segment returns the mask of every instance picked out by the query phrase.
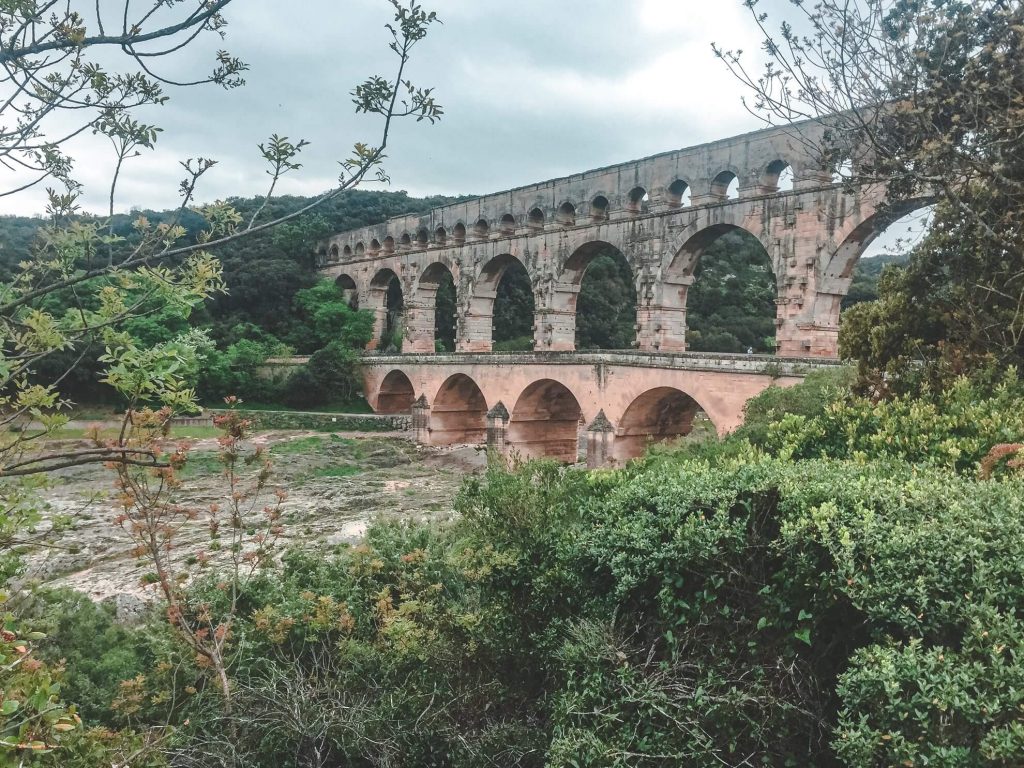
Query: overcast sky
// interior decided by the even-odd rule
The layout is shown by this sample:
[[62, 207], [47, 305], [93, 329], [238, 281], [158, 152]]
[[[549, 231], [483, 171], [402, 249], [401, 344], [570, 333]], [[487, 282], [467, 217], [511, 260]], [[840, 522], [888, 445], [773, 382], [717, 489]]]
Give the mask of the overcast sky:
[[[393, 190], [406, 189], [412, 195], [484, 193], [720, 138], [760, 127], [741, 105], [743, 90], [711, 52], [712, 41], [758, 54], [759, 34], [741, 0], [514, 0], [423, 0], [442, 20], [416, 50], [409, 74], [416, 83], [433, 86], [446, 114], [439, 124], [404, 122], [393, 132], [387, 165]], [[170, 103], [145, 115], [165, 129], [154, 152], [129, 163], [117, 197], [116, 208], [172, 206], [177, 201], [178, 160], [201, 154], [221, 161], [200, 189], [202, 199], [259, 194], [265, 181], [255, 145], [273, 132], [312, 142], [303, 156], [305, 167], [281, 187], [282, 192], [310, 194], [330, 188], [354, 140], [376, 143], [379, 121], [353, 113], [349, 91], [369, 74], [392, 72], [386, 24], [393, 14], [387, 0], [237, 0], [227, 9], [230, 25], [224, 46], [250, 64], [246, 87], [228, 92], [212, 87], [172, 91]], [[112, 153], [100, 143], [88, 139], [76, 148], [78, 177], [86, 184], [86, 207], [104, 210]], [[199, 73], [210, 60], [210, 47], [196, 45], [164, 65], [172, 74]], [[42, 192], [0, 200], [3, 213], [30, 213], [42, 209]]]
[[[408, 75], [416, 84], [433, 86], [446, 114], [438, 124], [399, 122], [391, 135], [386, 166], [392, 181], [386, 188], [412, 194], [483, 194], [755, 130], [763, 125], [743, 107], [744, 88], [712, 53], [711, 43], [742, 51], [754, 71], [762, 59], [760, 32], [741, 0], [423, 0], [442, 20], [415, 49]], [[228, 91], [213, 86], [172, 90], [169, 103], [139, 116], [164, 128], [154, 151], [128, 162], [114, 204], [120, 212], [133, 206], [160, 209], [178, 204], [179, 161], [194, 156], [215, 157], [220, 164], [206, 176], [197, 196], [203, 201], [262, 193], [267, 181], [256, 146], [273, 132], [312, 143], [302, 154], [303, 169], [282, 181], [277, 193], [314, 194], [331, 188], [355, 140], [378, 143], [380, 119], [355, 115], [349, 93], [370, 74], [392, 75], [395, 60], [384, 25], [394, 17], [388, 0], [236, 0], [229, 7], [226, 41], [207, 40], [161, 62], [163, 73], [182, 78], [201, 74], [211, 65], [213, 52], [221, 45], [250, 64], [246, 87]], [[85, 184], [84, 208], [104, 213], [112, 167], [112, 150], [92, 136], [74, 146], [77, 178]], [[39, 189], [0, 199], [0, 213], [32, 214], [44, 210], [44, 191]], [[762, 0], [758, 9], [769, 11], [777, 29], [780, 10], [792, 9], [787, 0]], [[100, 0], [115, 11], [124, 0]]]

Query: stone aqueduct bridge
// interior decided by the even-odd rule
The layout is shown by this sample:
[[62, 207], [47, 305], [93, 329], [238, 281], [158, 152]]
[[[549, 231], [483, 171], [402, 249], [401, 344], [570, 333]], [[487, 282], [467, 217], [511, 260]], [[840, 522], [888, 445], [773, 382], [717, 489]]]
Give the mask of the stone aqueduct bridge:
[[446, 355], [369, 355], [364, 358], [366, 391], [370, 405], [379, 413], [412, 413], [412, 425], [418, 440], [431, 445], [486, 444], [503, 451], [513, 449], [525, 457], [551, 457], [575, 463], [582, 447], [590, 466], [618, 464], [642, 454], [648, 443], [687, 435], [701, 412], [721, 434], [739, 426], [745, 401], [773, 383], [783, 386], [798, 382], [808, 371], [838, 363], [817, 358], [776, 358], [769, 356], [678, 353], [582, 352], [578, 353], [477, 353]]
[[[685, 434], [696, 403], [722, 432], [739, 424], [743, 402], [773, 380], [768, 371], [781, 364], [788, 372], [779, 382], [792, 384], [814, 358], [824, 363], [836, 357], [840, 302], [850, 286], [854, 264], [870, 242], [901, 211], [883, 210], [884, 186], [849, 188], [833, 181], [833, 169], [823, 167], [815, 147], [822, 128], [809, 123], [782, 129], [769, 129], [473, 199], [331, 237], [319, 258], [321, 272], [352, 293], [359, 306], [375, 311], [378, 340], [386, 324], [388, 287], [397, 276], [405, 303], [403, 356], [367, 358], [367, 395], [376, 410], [392, 413], [418, 403], [414, 413], [422, 438], [434, 443], [483, 441], [491, 412], [492, 441], [502, 438], [525, 453], [575, 457], [569, 446], [569, 422], [579, 419], [607, 435], [607, 459], [634, 456], [641, 437]], [[685, 355], [686, 297], [702, 252], [722, 234], [741, 229], [759, 239], [769, 256], [777, 286], [776, 357], [762, 360]], [[574, 350], [576, 297], [589, 262], [611, 246], [622, 252], [634, 276], [637, 300], [635, 353], [556, 355]], [[507, 358], [482, 354], [491, 351], [493, 305], [503, 272], [517, 259], [530, 275], [535, 301], [534, 355]], [[451, 273], [457, 293], [456, 355], [434, 357], [435, 299], [444, 273]], [[779, 189], [779, 178], [788, 167], [793, 189]], [[507, 434], [500, 432], [502, 411], [507, 411]], [[735, 179], [739, 195], [727, 195]]]

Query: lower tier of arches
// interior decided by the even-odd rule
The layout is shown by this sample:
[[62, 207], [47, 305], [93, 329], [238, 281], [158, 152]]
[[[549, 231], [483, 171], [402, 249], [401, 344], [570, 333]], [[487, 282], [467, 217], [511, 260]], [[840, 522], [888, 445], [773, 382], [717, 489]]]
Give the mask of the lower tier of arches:
[[376, 412], [410, 412], [417, 440], [430, 445], [485, 445], [526, 458], [551, 458], [568, 464], [586, 460], [589, 466], [618, 465], [643, 454], [650, 443], [676, 440], [688, 436], [699, 424], [723, 434], [741, 425], [745, 403], [770, 385], [786, 386], [800, 381], [810, 368], [805, 362], [780, 373], [776, 361], [745, 356], [675, 360], [666, 356], [664, 367], [629, 363], [628, 357], [612, 363], [599, 354], [578, 354], [559, 361], [528, 355], [502, 360], [483, 355], [438, 357], [428, 361], [396, 357], [365, 358], [364, 371], [367, 399]]

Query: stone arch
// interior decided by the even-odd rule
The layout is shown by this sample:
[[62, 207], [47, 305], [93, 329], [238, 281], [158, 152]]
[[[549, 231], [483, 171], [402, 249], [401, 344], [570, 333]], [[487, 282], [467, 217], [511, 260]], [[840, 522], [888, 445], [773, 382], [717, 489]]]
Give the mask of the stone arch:
[[412, 246], [412, 239], [409, 233], [406, 232], [401, 235], [399, 242], [402, 250], [410, 250]]
[[358, 287], [354, 279], [349, 274], [341, 273], [335, 280], [336, 286], [341, 290], [346, 301], [349, 306], [354, 309], [358, 309], [359, 303]]
[[525, 458], [537, 458], [548, 457], [567, 463], [576, 463], [578, 456], [578, 450], [581, 410], [578, 400], [565, 385], [552, 379], [541, 379], [527, 386], [520, 395], [512, 412], [507, 431], [507, 445]]
[[349, 245], [345, 245], [342, 252], [343, 253], [343, 257], [347, 259], [353, 257], [353, 248]]
[[365, 252], [365, 247], [364, 242], [360, 241], [355, 245], [354, 253], [357, 258], [363, 256]]
[[502, 235], [514, 235], [516, 228], [516, 221], [514, 216], [510, 213], [504, 214], [500, 220], [500, 226], [499, 228]]
[[480, 218], [474, 226], [474, 236], [479, 239], [486, 239], [489, 234], [489, 222], [484, 218]]
[[570, 227], [575, 225], [576, 221], [576, 208], [573, 203], [566, 201], [559, 206], [556, 216], [556, 220], [559, 225], [565, 227]]
[[421, 227], [417, 230], [415, 243], [418, 248], [426, 248], [429, 243], [429, 234], [426, 227]]
[[693, 429], [694, 417], [703, 409], [693, 397], [674, 387], [663, 386], [647, 390], [632, 401], [620, 419], [615, 431], [615, 437], [611, 453], [613, 459], [620, 463], [643, 455], [649, 443], [665, 441], [685, 436]]
[[682, 179], [675, 179], [666, 189], [667, 203], [672, 208], [687, 207], [690, 203], [690, 194], [691, 192], [689, 183]]
[[447, 234], [446, 230], [444, 226], [439, 226], [435, 229], [434, 238], [434, 243], [439, 246], [445, 246], [447, 239]]
[[786, 160], [779, 158], [768, 164], [763, 171], [760, 181], [762, 191], [769, 193], [788, 191], [793, 190], [793, 169], [791, 164]]
[[464, 245], [466, 238], [466, 226], [460, 222], [453, 227], [452, 234], [452, 240], [454, 245], [459, 246]]
[[717, 174], [712, 180], [710, 186], [710, 194], [714, 199], [722, 201], [733, 199], [738, 196], [739, 174], [735, 169], [726, 169]]
[[590, 214], [592, 221], [597, 222], [607, 221], [609, 214], [609, 199], [604, 195], [597, 195], [592, 200], [590, 204]]
[[540, 207], [534, 207], [529, 212], [527, 216], [527, 223], [530, 228], [534, 230], [539, 230], [543, 228], [545, 221], [545, 215], [543, 211]]
[[447, 378], [437, 392], [431, 405], [429, 425], [431, 445], [480, 444], [486, 441], [486, 420], [487, 406], [485, 398], [478, 384], [470, 377], [460, 372]]
[[[506, 253], [494, 257], [483, 265], [472, 284], [470, 294], [466, 303], [467, 309], [461, 329], [459, 347], [461, 351], [491, 351], [493, 345], [495, 304], [501, 283], [510, 267], [525, 272], [529, 280], [529, 273], [524, 264], [513, 255]], [[536, 301], [534, 297], [534, 312], [536, 308]], [[531, 296], [534, 291], [531, 284]]]
[[774, 354], [777, 350], [779, 318], [787, 307], [778, 300], [784, 289], [783, 281], [776, 277], [776, 266], [763, 242], [742, 228], [730, 225], [717, 225], [707, 229], [699, 241], [693, 245], [692, 257], [687, 265], [689, 284], [684, 287], [687, 326], [686, 343], [688, 349], [701, 352]]
[[340, 258], [340, 251], [339, 247], [337, 243], [331, 245], [329, 252], [329, 257], [331, 261], [338, 261]]
[[826, 263], [818, 280], [819, 289], [816, 294], [813, 310], [813, 317], [822, 324], [838, 328], [841, 301], [848, 289], [857, 262], [874, 240], [884, 233], [888, 227], [909, 214], [934, 204], [934, 198], [915, 198], [896, 205], [880, 208], [852, 228]]
[[395, 241], [393, 237], [389, 235], [384, 239], [383, 244], [383, 249], [385, 253], [390, 254], [395, 251]]
[[391, 341], [402, 328], [404, 309], [404, 290], [400, 278], [392, 269], [386, 267], [378, 270], [370, 282], [368, 292], [369, 306], [375, 315], [374, 334], [367, 349], [387, 348]]
[[368, 249], [370, 254], [376, 254], [380, 252], [381, 248], [381, 243], [377, 238], [373, 238], [371, 241]]
[[413, 403], [415, 399], [415, 394], [413, 386], [407, 375], [402, 370], [391, 370], [384, 378], [377, 395], [377, 403], [375, 412], [381, 414], [406, 414], [411, 413]]
[[762, 236], [757, 233], [737, 224], [720, 222], [703, 228], [685, 237], [681, 243], [677, 243], [676, 250], [667, 267], [666, 273], [675, 276], [692, 276], [700, 257], [707, 248], [722, 235], [732, 231], [741, 231], [757, 239], [769, 254], [770, 252]]
[[645, 187], [641, 186], [636, 186], [631, 189], [626, 196], [625, 207], [628, 213], [635, 215], [647, 212], [649, 196]]
[[[573, 339], [573, 348], [595, 348], [621, 349], [631, 347], [635, 340], [636, 308], [637, 304], [636, 275], [624, 253], [617, 247], [606, 241], [590, 241], [577, 248], [563, 264], [559, 284], [573, 286], [573, 290], [554, 296], [555, 309], [568, 313], [570, 327], [565, 333]], [[628, 316], [622, 320], [630, 329], [629, 339], [596, 346], [584, 343], [581, 347], [579, 338], [580, 296], [585, 290], [584, 283], [588, 271], [595, 258], [607, 256], [623, 265], [621, 271], [629, 271], [628, 288], [632, 295], [624, 297], [623, 308]]]
[[[409, 304], [406, 333], [410, 343], [410, 350], [421, 353], [433, 353], [436, 349], [436, 343], [439, 338], [454, 342], [456, 318], [438, 312], [438, 295], [441, 290], [457, 291], [454, 274], [449, 265], [441, 261], [435, 261], [425, 268], [417, 281], [415, 292]], [[454, 304], [457, 306], [457, 294]]]

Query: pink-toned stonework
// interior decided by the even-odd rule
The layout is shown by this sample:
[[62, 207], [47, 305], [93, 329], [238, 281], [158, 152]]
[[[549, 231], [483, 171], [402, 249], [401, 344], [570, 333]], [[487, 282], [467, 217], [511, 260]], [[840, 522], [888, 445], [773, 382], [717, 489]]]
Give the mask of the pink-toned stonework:
[[584, 451], [591, 466], [621, 463], [642, 454], [649, 442], [688, 435], [698, 414], [703, 413], [721, 435], [740, 425], [746, 401], [770, 385], [787, 386], [801, 380], [805, 373], [826, 363], [811, 359], [780, 361], [769, 357], [728, 355], [604, 353], [537, 354], [409, 355], [367, 356], [364, 360], [365, 389], [370, 406], [381, 413], [412, 413], [418, 440], [433, 445], [490, 443], [501, 450], [514, 451], [525, 457], [550, 457], [574, 463]]
[[[792, 385], [813, 366], [836, 359], [841, 300], [850, 287], [855, 263], [871, 242], [892, 220], [929, 201], [885, 206], [885, 184], [853, 186], [836, 177], [822, 151], [823, 125], [808, 123], [773, 128], [501, 192], [333, 236], [318, 256], [321, 274], [335, 280], [357, 306], [374, 311], [377, 326], [370, 349], [386, 334], [388, 288], [397, 277], [404, 303], [402, 355], [365, 357], [366, 397], [378, 412], [410, 412], [418, 439], [431, 444], [486, 443], [499, 450], [576, 461], [584, 451], [591, 467], [619, 463], [642, 453], [648, 442], [687, 435], [697, 418], [708, 417], [720, 434], [741, 424], [745, 402], [769, 385]], [[768, 255], [776, 285], [776, 357], [685, 354], [687, 299], [702, 254], [721, 235], [739, 229], [758, 239]], [[620, 252], [632, 271], [637, 301], [634, 352], [575, 353], [576, 305], [583, 276], [594, 257], [613, 248]], [[502, 275], [518, 261], [530, 277], [535, 305], [533, 354], [492, 355], [494, 302]], [[456, 355], [435, 355], [435, 307], [438, 288], [450, 273], [457, 291]], [[780, 177], [789, 168], [793, 188], [780, 189]], [[739, 194], [730, 198], [728, 188], [736, 180]]]

